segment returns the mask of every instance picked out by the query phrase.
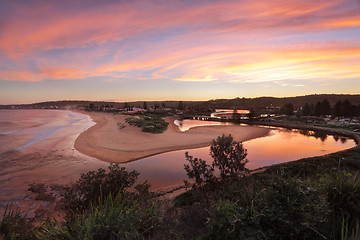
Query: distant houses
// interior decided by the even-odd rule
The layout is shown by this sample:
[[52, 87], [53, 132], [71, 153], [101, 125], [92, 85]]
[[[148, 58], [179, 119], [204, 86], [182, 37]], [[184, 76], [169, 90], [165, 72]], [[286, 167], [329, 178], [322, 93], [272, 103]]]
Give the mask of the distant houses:
[[88, 105], [85, 109], [90, 110], [125, 113], [126, 114], [151, 113], [166, 116], [177, 116], [180, 118], [185, 118], [201, 120], [230, 121], [240, 122], [241, 120], [274, 121], [299, 121], [303, 123], [316, 124], [320, 124], [355, 125], [359, 125], [360, 105], [353, 105], [349, 100], [339, 101], [332, 105], [325, 99], [314, 104], [304, 103], [296, 105], [289, 102], [284, 104], [282, 107], [271, 104], [259, 107], [246, 109], [239, 106], [235, 107], [228, 107], [221, 108], [221, 105], [215, 108], [208, 105], [193, 105], [186, 106], [181, 102], [176, 106], [169, 107], [162, 104], [137, 103], [137, 106], [131, 106], [129, 103], [119, 104], [115, 107], [112, 105], [95, 105], [95, 103]]
[[247, 119], [249, 118], [250, 110], [243, 110], [225, 109], [215, 109], [215, 112], [211, 113], [210, 117], [214, 118], [223, 119]]

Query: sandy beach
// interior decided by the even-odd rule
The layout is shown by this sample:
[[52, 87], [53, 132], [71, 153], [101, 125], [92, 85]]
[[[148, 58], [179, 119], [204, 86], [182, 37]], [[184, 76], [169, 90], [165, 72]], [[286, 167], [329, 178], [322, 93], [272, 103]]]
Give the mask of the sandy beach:
[[[167, 130], [161, 134], [154, 134], [142, 132], [140, 128], [132, 126], [126, 123], [125, 119], [130, 116], [122, 115], [115, 115], [107, 113], [95, 112], [80, 112], [90, 116], [96, 123], [96, 125], [81, 133], [75, 142], [75, 148], [79, 151], [85, 154], [107, 162], [117, 162], [121, 163], [133, 161], [145, 157], [161, 153], [177, 150], [205, 147], [210, 145], [212, 140], [223, 134], [231, 134], [235, 140], [241, 142], [256, 138], [265, 136], [269, 134], [269, 129], [253, 126], [214, 126], [198, 127], [192, 128], [185, 132], [181, 132], [174, 123], [174, 119], [165, 119], [169, 124]], [[123, 129], [119, 129], [118, 122], [127, 126]]]

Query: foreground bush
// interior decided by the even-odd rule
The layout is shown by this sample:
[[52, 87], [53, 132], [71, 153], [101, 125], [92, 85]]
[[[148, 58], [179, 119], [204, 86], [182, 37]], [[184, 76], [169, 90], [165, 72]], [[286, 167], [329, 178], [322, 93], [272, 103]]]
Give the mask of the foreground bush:
[[33, 226], [22, 214], [22, 212], [15, 210], [11, 210], [11, 206], [7, 206], [1, 220], [0, 225], [0, 239], [2, 239], [2, 235], [3, 236], [5, 240], [12, 239], [18, 239], [29, 240], [34, 239], [34, 236], [32, 231], [33, 227]]
[[104, 169], [101, 168], [96, 171], [91, 171], [85, 174], [82, 174], [80, 179], [73, 185], [65, 188], [65, 192], [62, 201], [64, 209], [71, 213], [83, 213], [89, 209], [91, 202], [96, 202], [101, 195], [106, 196], [111, 193], [115, 194], [119, 192], [124, 192], [128, 188], [134, 185], [139, 173], [135, 171], [127, 172], [124, 167], [119, 167], [119, 164], [112, 164], [109, 166], [109, 170], [108, 174]]
[[127, 198], [125, 194], [120, 192], [114, 197], [110, 193], [106, 198], [101, 196], [97, 202], [91, 205], [89, 212], [74, 218], [63, 227], [56, 222], [44, 224], [39, 229], [35, 231], [35, 234], [38, 239], [87, 239], [106, 240], [129, 239], [143, 239], [150, 236], [154, 230], [158, 228], [161, 223], [161, 221], [158, 209], [158, 205], [154, 203], [147, 207], [145, 207], [137, 202], [132, 201]]

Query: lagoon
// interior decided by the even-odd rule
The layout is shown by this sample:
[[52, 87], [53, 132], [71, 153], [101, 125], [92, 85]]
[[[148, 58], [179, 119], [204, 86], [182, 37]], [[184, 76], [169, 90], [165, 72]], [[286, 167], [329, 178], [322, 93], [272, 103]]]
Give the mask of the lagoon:
[[[307, 132], [295, 129], [291, 130], [280, 128], [269, 127], [271, 130], [269, 135], [265, 137], [250, 140], [243, 143], [248, 153], [247, 159], [249, 160], [247, 166], [250, 170], [281, 163], [297, 160], [303, 158], [328, 154], [350, 148], [356, 146], [355, 141], [347, 137], [342, 137], [335, 135], [320, 133], [311, 131]], [[185, 152], [189, 152], [189, 154], [207, 161], [209, 165], [213, 161], [209, 155], [210, 147], [204, 147], [202, 148], [174, 151], [148, 157], [132, 162], [124, 164], [127, 168], [139, 171], [142, 174], [138, 177], [143, 180], [147, 179], [153, 185], [162, 188], [179, 185], [183, 183], [187, 178], [184, 166], [187, 162], [185, 158]], [[188, 119], [176, 122], [180, 130], [185, 131], [193, 127], [221, 125], [233, 125], [233, 123], [193, 120]]]

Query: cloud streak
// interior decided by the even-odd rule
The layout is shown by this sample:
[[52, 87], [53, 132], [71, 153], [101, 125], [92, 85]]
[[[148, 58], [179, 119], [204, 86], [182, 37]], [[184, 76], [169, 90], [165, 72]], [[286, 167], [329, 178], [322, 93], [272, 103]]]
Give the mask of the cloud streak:
[[172, 29], [183, 28], [192, 34], [198, 31], [204, 32], [271, 31], [277, 30], [308, 31], [318, 31], [336, 28], [359, 27], [360, 23], [359, 11], [351, 7], [341, 7], [344, 1], [268, 1], [264, 0], [258, 1], [253, 1], [210, 2], [204, 2], [195, 6], [191, 5], [172, 4], [164, 2], [159, 4], [141, 1], [134, 1], [133, 4], [129, 3], [109, 4], [99, 3], [84, 11], [80, 9], [70, 10], [74, 5], [68, 2], [62, 6], [39, 3], [34, 6], [23, 6], [14, 2], [14, 16], [6, 21], [3, 27], [3, 32], [0, 42], [1, 49], [10, 54], [25, 54], [35, 49], [46, 50], [57, 48], [88, 47], [92, 44], [100, 45], [112, 41], [121, 41], [127, 38], [145, 37], [151, 31], [162, 33]]
[[99, 82], [148, 82], [161, 80], [167, 88], [178, 82], [202, 83], [207, 82], [252, 83], [281, 81], [283, 86], [299, 87], [304, 84], [292, 83], [300, 80], [305, 81], [304, 85], [324, 81], [344, 81], [348, 79], [359, 78], [360, 60], [360, 8], [355, 0], [321, 0], [317, 1], [303, 0], [286, 1], [282, 0], [244, 0], [240, 1], [92, 1], [62, 1], [54, 2], [32, 1], [7, 1], [0, 12], [0, 81], [37, 82], [52, 80], [86, 80], [97, 78]]

